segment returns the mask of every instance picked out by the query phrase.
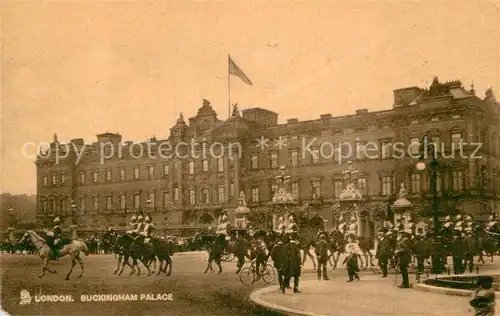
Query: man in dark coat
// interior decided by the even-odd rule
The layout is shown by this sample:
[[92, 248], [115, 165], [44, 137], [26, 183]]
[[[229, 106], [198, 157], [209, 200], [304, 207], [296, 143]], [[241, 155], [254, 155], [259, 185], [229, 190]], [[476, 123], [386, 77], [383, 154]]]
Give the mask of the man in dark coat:
[[318, 233], [319, 240], [315, 245], [315, 252], [318, 262], [318, 267], [317, 272], [318, 280], [321, 280], [322, 274], [324, 280], [329, 280], [327, 273], [328, 251], [328, 244], [326, 241], [326, 234], [324, 231], [319, 234]]
[[409, 282], [409, 278], [408, 267], [411, 261], [411, 257], [409, 243], [409, 239], [406, 233], [400, 231], [398, 238], [398, 243], [396, 251], [397, 258], [400, 271], [402, 278], [402, 284], [398, 287], [403, 288], [410, 288]]
[[278, 238], [277, 243], [273, 248], [271, 252], [271, 258], [278, 275], [278, 280], [281, 292], [285, 295], [285, 290], [286, 286], [285, 281], [285, 271], [287, 263], [287, 255], [285, 247], [281, 238]]
[[382, 231], [379, 235], [379, 241], [377, 247], [376, 254], [375, 258], [378, 259], [378, 263], [381, 269], [383, 278], [387, 277], [388, 271], [388, 264], [390, 257], [391, 259], [392, 253], [391, 241]]
[[297, 240], [298, 236], [297, 232], [293, 232], [289, 234], [290, 240], [288, 244], [285, 247], [287, 255], [285, 281], [285, 285], [290, 285], [290, 279], [294, 277], [294, 285], [293, 289], [294, 293], [300, 293], [298, 286], [299, 286], [299, 280], [301, 273], [301, 255]]

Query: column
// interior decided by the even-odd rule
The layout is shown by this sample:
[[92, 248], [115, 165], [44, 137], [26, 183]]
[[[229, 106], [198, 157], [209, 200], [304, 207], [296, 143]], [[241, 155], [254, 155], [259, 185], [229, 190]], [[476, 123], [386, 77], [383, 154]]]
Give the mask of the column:
[[234, 185], [234, 190], [233, 194], [234, 194], [236, 198], [239, 197], [240, 189], [240, 177], [239, 179], [240, 173], [239, 175], [240, 169], [240, 159], [238, 151], [237, 153], [233, 153], [234, 165], [234, 172], [235, 176], [233, 177]]
[[356, 222], [358, 229], [358, 237], [363, 237], [364, 234], [362, 233], [363, 231], [362, 227], [362, 223], [360, 215], [360, 213], [359, 211], [355, 211], [356, 217], [357, 222]]

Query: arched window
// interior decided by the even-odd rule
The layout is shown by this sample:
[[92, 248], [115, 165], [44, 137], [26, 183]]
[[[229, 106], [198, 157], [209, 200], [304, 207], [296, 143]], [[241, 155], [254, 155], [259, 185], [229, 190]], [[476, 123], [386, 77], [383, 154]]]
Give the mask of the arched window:
[[199, 224], [211, 224], [215, 222], [214, 216], [208, 213], [204, 213], [200, 216], [199, 220]]

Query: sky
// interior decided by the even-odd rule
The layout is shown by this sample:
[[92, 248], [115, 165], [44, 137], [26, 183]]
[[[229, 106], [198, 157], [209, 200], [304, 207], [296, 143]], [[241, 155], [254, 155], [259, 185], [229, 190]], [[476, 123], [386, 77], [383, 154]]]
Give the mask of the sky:
[[170, 128], [182, 112], [186, 119], [195, 116], [204, 99], [209, 100], [221, 119], [228, 118], [228, 52], [255, 85], [249, 87], [236, 77], [231, 77], [231, 103], [238, 103], [240, 109], [258, 106], [277, 112], [281, 123], [288, 118], [314, 119], [325, 113], [336, 115], [353, 114], [356, 109], [367, 108], [372, 111], [392, 108], [394, 89], [412, 86], [428, 87], [435, 75], [442, 81], [460, 79], [468, 90], [472, 80], [480, 97], [489, 86], [500, 96], [500, 41], [499, 6], [491, 1], [456, 2], [319, 2], [315, 3], [269, 2], [180, 3], [168, 2], [135, 3], [122, 1], [94, 2], [5, 2], [2, 9], [2, 121], [1, 192], [20, 193], [36, 193], [36, 170], [33, 159], [25, 157], [21, 150], [24, 144], [51, 141], [56, 132], [60, 142], [82, 137], [88, 144], [96, 141], [95, 135], [105, 132], [120, 132], [125, 140], [144, 141], [154, 135], [159, 139], [168, 137]]

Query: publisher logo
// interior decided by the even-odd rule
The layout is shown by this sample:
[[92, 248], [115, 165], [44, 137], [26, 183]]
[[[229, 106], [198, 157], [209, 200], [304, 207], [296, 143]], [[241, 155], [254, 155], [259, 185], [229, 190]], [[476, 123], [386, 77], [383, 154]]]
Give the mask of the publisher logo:
[[27, 305], [31, 303], [32, 299], [32, 298], [29, 292], [28, 291], [23, 289], [20, 293], [20, 305]]

